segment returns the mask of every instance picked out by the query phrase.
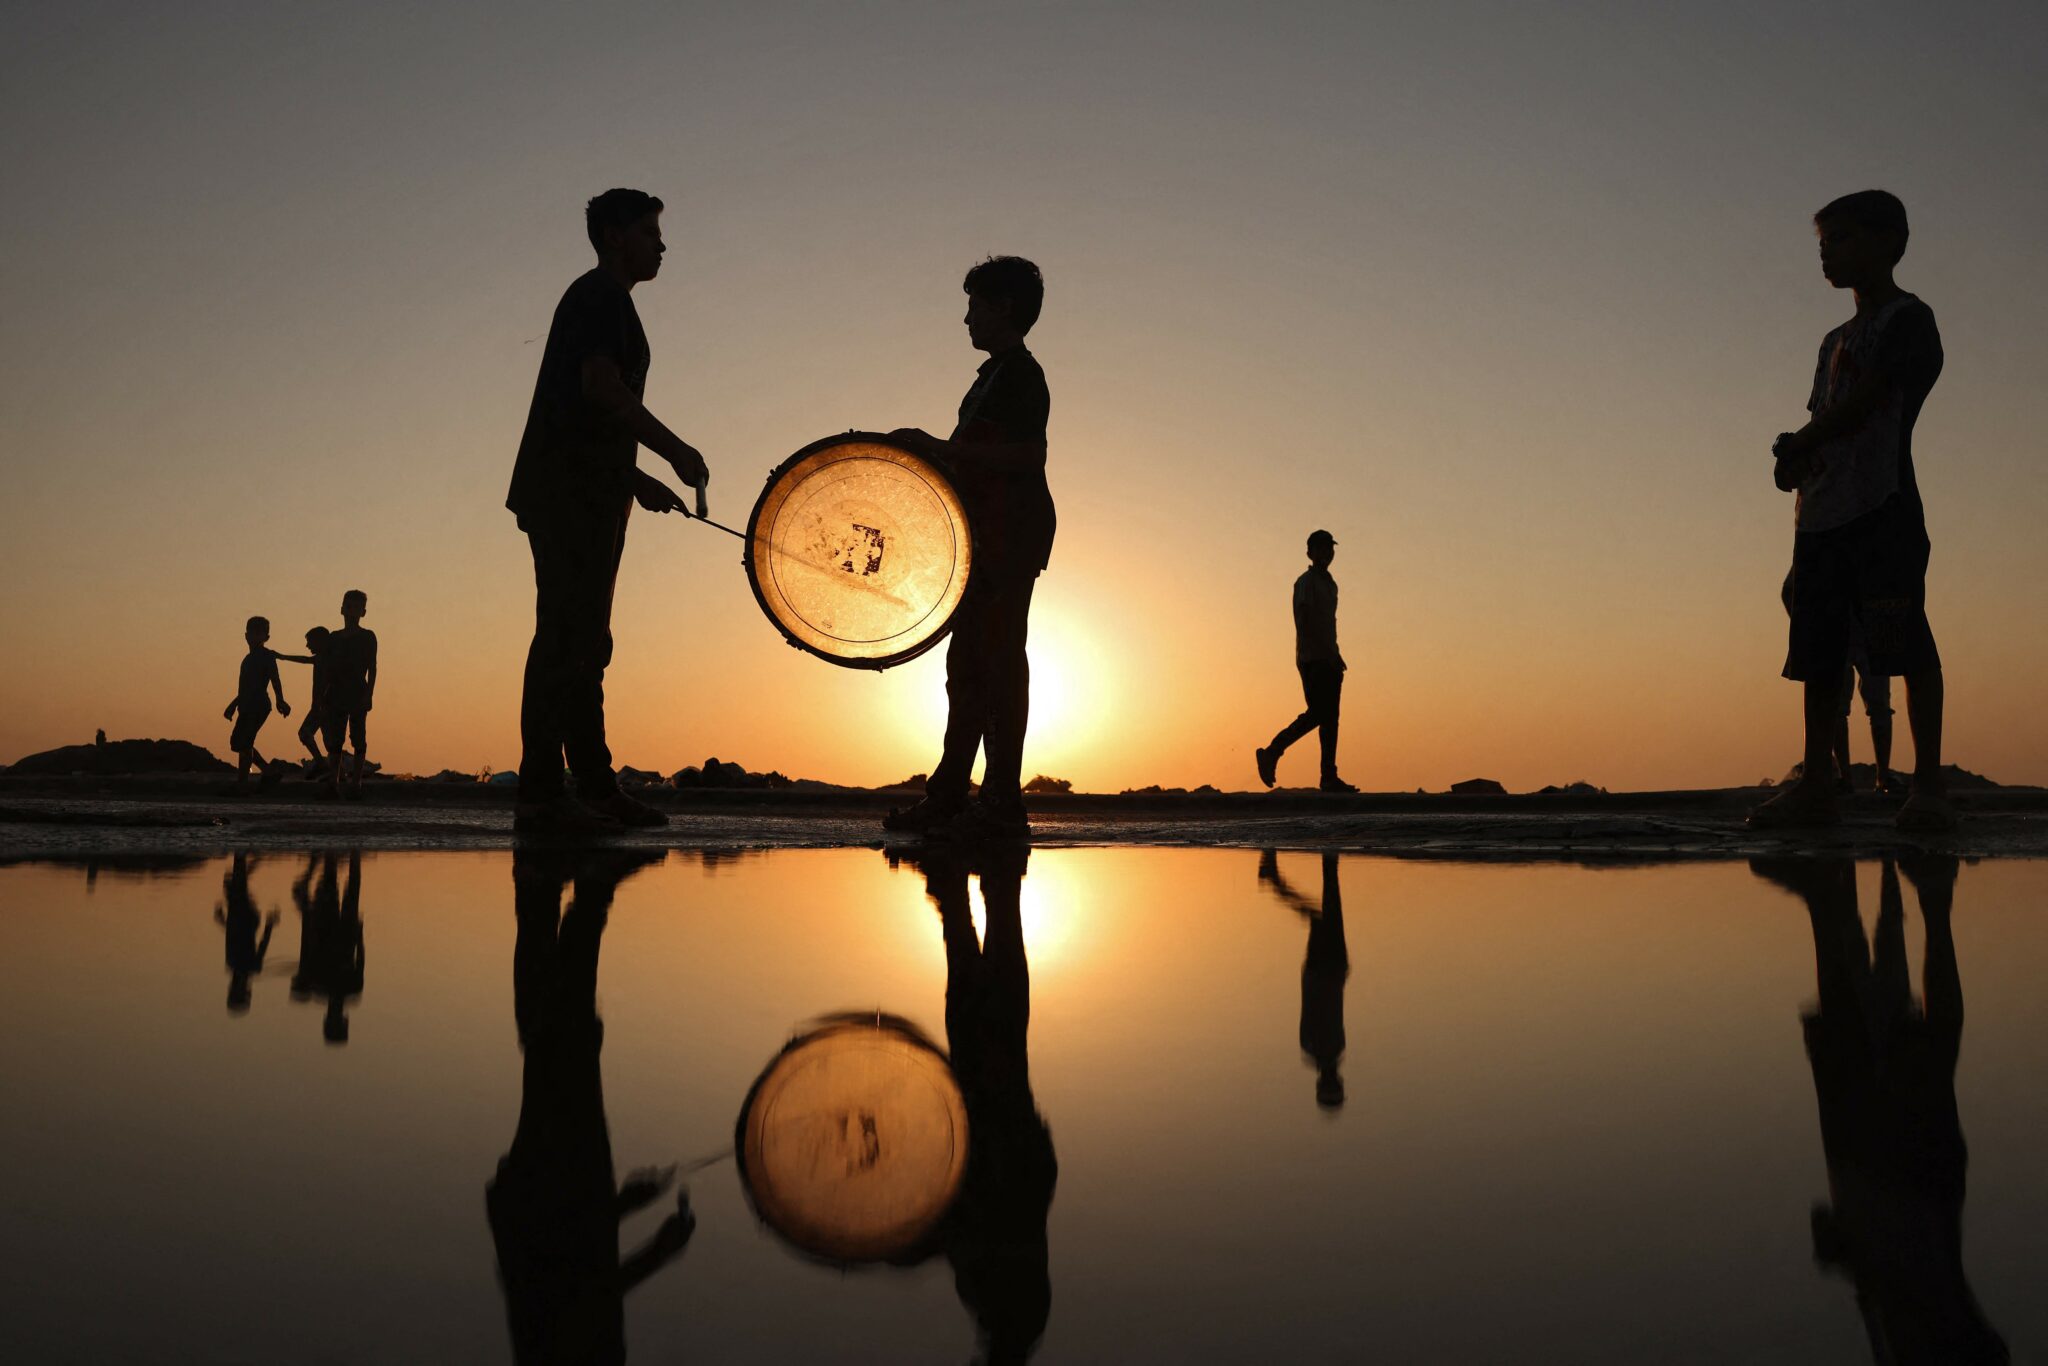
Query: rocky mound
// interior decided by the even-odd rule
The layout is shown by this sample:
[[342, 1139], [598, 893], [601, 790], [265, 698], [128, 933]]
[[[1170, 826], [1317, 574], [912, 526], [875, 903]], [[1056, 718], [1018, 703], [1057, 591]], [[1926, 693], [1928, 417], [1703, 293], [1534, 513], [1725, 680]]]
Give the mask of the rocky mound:
[[234, 767], [200, 746], [181, 740], [153, 739], [130, 739], [60, 747], [24, 757], [7, 770], [10, 774], [51, 775], [87, 774], [94, 775], [189, 773], [232, 773]]

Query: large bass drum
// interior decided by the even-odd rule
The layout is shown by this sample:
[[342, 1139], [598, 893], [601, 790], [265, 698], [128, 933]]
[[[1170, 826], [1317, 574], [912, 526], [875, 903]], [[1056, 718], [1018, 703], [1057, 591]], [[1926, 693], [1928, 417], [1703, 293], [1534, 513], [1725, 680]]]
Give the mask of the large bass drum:
[[851, 432], [811, 443], [772, 471], [748, 521], [745, 562], [752, 588], [763, 611], [791, 644], [843, 667], [882, 669], [917, 657], [948, 634], [973, 569], [973, 538], [965, 505], [948, 477], [934, 464], [871, 433]]
[[934, 1233], [959, 1194], [969, 1154], [968, 1120], [963, 1095], [944, 1054], [909, 1022], [876, 1013], [828, 1017], [788, 1044], [754, 1082], [736, 1123], [735, 1145], [742, 1185], [756, 1214], [789, 1244], [810, 1257], [843, 1266], [875, 1262], [913, 1263], [932, 1251]]

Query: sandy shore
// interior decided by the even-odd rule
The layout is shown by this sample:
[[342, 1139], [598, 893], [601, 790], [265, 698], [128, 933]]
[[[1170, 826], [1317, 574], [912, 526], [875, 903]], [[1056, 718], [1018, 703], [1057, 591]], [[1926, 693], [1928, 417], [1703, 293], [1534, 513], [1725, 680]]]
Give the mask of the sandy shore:
[[[1185, 795], [1065, 795], [1033, 799], [1034, 844], [1048, 847], [1105, 845], [1328, 849], [1415, 857], [1603, 862], [1730, 858], [1805, 850], [1868, 856], [1909, 848], [1941, 849], [1965, 857], [2048, 857], [2048, 789], [2003, 788], [1959, 793], [1962, 827], [1948, 836], [1905, 835], [1890, 824], [1897, 800], [1864, 793], [1848, 800], [1842, 825], [1828, 830], [1772, 834], [1749, 831], [1741, 819], [1760, 794], [1754, 789], [1572, 795], [1469, 796], [1371, 793], [1336, 797], [1303, 791]], [[289, 782], [244, 798], [225, 796], [220, 779], [0, 778], [0, 860], [340, 847], [371, 849], [506, 849], [513, 845], [511, 792], [483, 785], [377, 781], [361, 803], [321, 800], [310, 784]], [[703, 850], [881, 846], [880, 814], [911, 799], [904, 793], [849, 790], [681, 791], [655, 787], [640, 794], [672, 815], [668, 828], [616, 837], [621, 843]]]

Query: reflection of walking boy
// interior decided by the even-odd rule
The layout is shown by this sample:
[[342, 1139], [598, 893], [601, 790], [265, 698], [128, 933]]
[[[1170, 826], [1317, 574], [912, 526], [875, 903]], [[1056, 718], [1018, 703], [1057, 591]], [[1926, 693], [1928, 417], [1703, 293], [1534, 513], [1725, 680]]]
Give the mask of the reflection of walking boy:
[[[701, 491], [709, 477], [701, 455], [654, 417], [642, 403], [651, 354], [630, 290], [657, 275], [665, 248], [658, 223], [662, 201], [636, 190], [613, 189], [588, 201], [585, 227], [599, 264], [569, 285], [552, 319], [506, 502], [529, 539], [535, 577], [535, 629], [524, 671], [521, 716], [518, 828], [571, 832], [666, 824], [665, 816], [619, 789], [605, 735], [603, 676], [612, 656], [611, 610], [631, 503], [653, 512], [685, 511], [677, 494], [635, 464], [642, 444], [668, 462], [682, 482]], [[575, 776], [579, 801], [566, 795], [564, 759]]]
[[226, 1005], [231, 1013], [247, 1012], [251, 1003], [250, 979], [261, 972], [274, 929], [280, 917], [276, 909], [260, 917], [249, 887], [249, 873], [255, 862], [255, 856], [236, 852], [223, 879], [223, 899], [213, 914], [224, 931], [226, 965], [231, 976]]
[[1961, 1223], [1967, 1156], [1954, 1090], [1964, 1011], [1950, 921], [1957, 864], [1953, 857], [1916, 855], [1900, 863], [1919, 898], [1925, 933], [1922, 1007], [1911, 996], [1899, 875], [1888, 859], [1883, 868], [1874, 943], [1866, 939], [1857, 906], [1854, 867], [1848, 860], [1755, 859], [1751, 870], [1800, 896], [1810, 910], [1820, 1003], [1802, 1016], [1818, 1106], [1831, 1200], [1811, 1211], [1816, 1260], [1851, 1277], [1877, 1359], [1902, 1363], [2004, 1363], [2010, 1354], [1974, 1299], [1963, 1267]]
[[1338, 587], [1328, 568], [1334, 557], [1336, 541], [1329, 531], [1317, 530], [1307, 538], [1307, 552], [1311, 565], [1295, 581], [1293, 596], [1297, 664], [1306, 704], [1303, 712], [1274, 737], [1270, 745], [1254, 751], [1261, 782], [1270, 789], [1275, 783], [1277, 763], [1287, 749], [1314, 728], [1320, 731], [1321, 771], [1319, 788], [1326, 792], [1354, 792], [1358, 789], [1338, 777], [1336, 756], [1341, 690], [1346, 666], [1338, 646], [1336, 622]]
[[[1019, 257], [995, 257], [972, 268], [962, 283], [969, 300], [964, 320], [972, 347], [989, 355], [961, 403], [952, 436], [944, 442], [919, 429], [898, 429], [890, 438], [911, 451], [944, 464], [956, 478], [975, 524], [975, 560], [970, 588], [954, 619], [947, 657], [948, 717], [941, 755], [920, 802], [884, 819], [889, 829], [928, 832], [942, 828], [959, 837], [1022, 836], [1030, 829], [1021, 794], [1022, 754], [1029, 714], [1028, 616], [1036, 579], [1048, 564], [1057, 518], [1046, 478], [1049, 392], [1042, 369], [1023, 341], [1042, 311], [1043, 281], [1036, 265]], [[966, 801], [977, 750], [985, 758], [979, 801]]]
[[1319, 906], [1298, 892], [1280, 873], [1276, 850], [1262, 850], [1257, 875], [1281, 900], [1309, 918], [1308, 942], [1301, 975], [1301, 1007], [1299, 1041], [1302, 1052], [1316, 1069], [1316, 1101], [1325, 1110], [1333, 1111], [1343, 1106], [1346, 1092], [1338, 1069], [1345, 1050], [1344, 997], [1349, 965], [1342, 909], [1338, 854], [1331, 850], [1322, 855], [1322, 897]]

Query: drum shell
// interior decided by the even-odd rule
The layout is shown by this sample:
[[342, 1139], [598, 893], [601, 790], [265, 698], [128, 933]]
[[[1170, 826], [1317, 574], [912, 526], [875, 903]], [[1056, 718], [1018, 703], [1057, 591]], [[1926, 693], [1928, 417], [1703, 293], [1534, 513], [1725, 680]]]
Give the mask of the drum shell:
[[[843, 1269], [874, 1263], [914, 1266], [938, 1252], [946, 1222], [963, 1189], [971, 1139], [964, 1101], [944, 1052], [907, 1019], [870, 1011], [823, 1017], [790, 1041], [763, 1070], [748, 1091], [735, 1122], [734, 1151], [743, 1192], [751, 1210], [787, 1246], [808, 1259]], [[814, 1210], [804, 1210], [765, 1187], [772, 1177], [762, 1159], [763, 1133], [768, 1117], [762, 1108], [774, 1099], [767, 1093], [788, 1075], [787, 1063], [804, 1052], [849, 1037], [883, 1039], [926, 1060], [931, 1078], [945, 1077], [943, 1122], [954, 1135], [950, 1165], [924, 1203], [924, 1217], [907, 1221], [888, 1236], [867, 1236], [821, 1227]]]
[[[788, 457], [769, 473], [747, 521], [743, 562], [756, 603], [788, 644], [842, 667], [879, 670], [916, 659], [948, 637], [975, 570], [975, 541], [967, 504], [946, 468], [874, 433], [850, 431], [811, 443]], [[944, 509], [953, 538], [954, 559], [948, 584], [934, 606], [919, 623], [919, 634], [898, 648], [876, 648], [866, 642], [848, 641], [844, 652], [830, 642], [825, 631], [806, 620], [761, 561], [767, 533], [763, 520], [775, 516], [801, 484], [777, 493], [790, 474], [815, 457], [836, 447], [869, 447], [871, 451], [849, 451], [849, 458], [873, 458], [884, 453], [890, 462], [915, 473], [930, 487], [935, 503]], [[784, 618], [784, 609], [798, 624]]]

